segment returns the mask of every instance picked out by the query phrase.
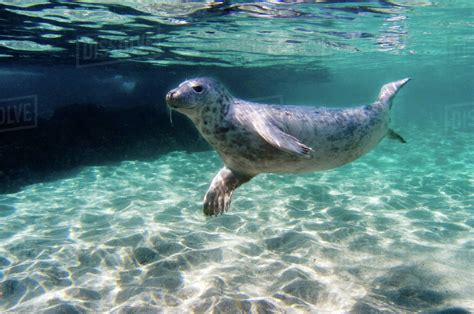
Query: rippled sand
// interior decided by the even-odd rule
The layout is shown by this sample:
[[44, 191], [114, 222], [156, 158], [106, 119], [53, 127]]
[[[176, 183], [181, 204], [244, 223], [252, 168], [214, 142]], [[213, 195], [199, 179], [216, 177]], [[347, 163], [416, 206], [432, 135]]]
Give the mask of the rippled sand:
[[0, 311], [23, 312], [99, 312], [128, 313], [239, 312], [344, 312], [365, 313], [375, 310], [393, 312], [432, 311], [444, 309], [474, 310], [472, 295], [474, 288], [473, 148], [469, 134], [434, 134], [429, 137], [418, 131], [402, 132], [410, 143], [405, 145], [386, 140], [372, 152], [358, 161], [337, 170], [300, 176], [261, 175], [239, 189], [229, 212], [216, 218], [207, 218], [201, 212], [201, 201], [210, 181], [222, 164], [214, 152], [188, 154], [177, 152], [162, 156], [151, 162], [126, 161], [115, 165], [83, 168], [69, 178], [29, 186], [20, 193], [0, 196]]

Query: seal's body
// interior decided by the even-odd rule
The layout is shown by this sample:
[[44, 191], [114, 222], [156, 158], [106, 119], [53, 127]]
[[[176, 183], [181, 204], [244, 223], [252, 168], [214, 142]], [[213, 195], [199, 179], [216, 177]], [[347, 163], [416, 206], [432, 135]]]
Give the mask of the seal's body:
[[280, 106], [254, 103], [235, 98], [218, 82], [208, 78], [198, 78], [183, 82], [180, 86], [167, 94], [167, 102], [170, 107], [187, 115], [194, 123], [202, 135], [216, 150], [224, 161], [225, 166], [214, 178], [204, 200], [204, 212], [209, 215], [218, 214], [228, 209], [233, 190], [260, 173], [297, 173], [330, 169], [343, 165], [356, 159], [369, 151], [386, 136], [405, 142], [401, 137], [389, 128], [391, 102], [398, 89], [410, 80], [406, 79], [384, 85], [377, 101], [370, 105], [345, 109], [323, 108], [316, 108], [304, 106]]

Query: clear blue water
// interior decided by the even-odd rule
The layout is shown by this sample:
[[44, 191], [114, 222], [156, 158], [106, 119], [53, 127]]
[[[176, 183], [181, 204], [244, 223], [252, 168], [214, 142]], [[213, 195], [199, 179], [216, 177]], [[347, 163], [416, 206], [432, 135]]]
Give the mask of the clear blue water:
[[[323, 1], [300, 3], [267, 2], [185, 3], [158, 1], [83, 1], [73, 2], [23, 1], [0, 1], [0, 108], [20, 108], [20, 103], [34, 103], [38, 122], [32, 125], [23, 120], [13, 124], [0, 120], [0, 312], [15, 313], [187, 313], [414, 313], [468, 313], [474, 311], [474, 139], [474, 4], [470, 1], [389, 0], [385, 1]], [[206, 145], [185, 118], [173, 113], [174, 127], [170, 125], [164, 94], [184, 79], [199, 75], [216, 76], [238, 97], [264, 102], [318, 106], [348, 106], [371, 103], [384, 83], [406, 77], [414, 78], [395, 99], [391, 124], [409, 143], [384, 140], [374, 150], [352, 163], [330, 171], [297, 175], [262, 174], [236, 190], [230, 212], [212, 219], [203, 215], [201, 201], [212, 178], [223, 165], [217, 154]]]

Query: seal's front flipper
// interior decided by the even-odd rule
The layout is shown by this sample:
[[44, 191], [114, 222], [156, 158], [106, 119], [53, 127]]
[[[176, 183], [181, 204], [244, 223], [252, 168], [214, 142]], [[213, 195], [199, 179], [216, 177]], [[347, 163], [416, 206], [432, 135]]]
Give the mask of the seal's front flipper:
[[388, 138], [400, 141], [402, 143], [407, 143], [403, 137], [391, 129], [389, 129], [387, 135], [386, 135]]
[[304, 144], [298, 139], [293, 136], [288, 134], [284, 132], [275, 124], [262, 118], [256, 118], [253, 122], [255, 128], [259, 135], [267, 142], [273, 146], [283, 151], [307, 158], [311, 158], [311, 153], [312, 149]]
[[207, 215], [217, 215], [227, 211], [230, 205], [233, 191], [241, 185], [249, 181], [253, 176], [242, 174], [234, 171], [226, 167], [223, 167], [214, 178], [204, 198], [203, 212]]

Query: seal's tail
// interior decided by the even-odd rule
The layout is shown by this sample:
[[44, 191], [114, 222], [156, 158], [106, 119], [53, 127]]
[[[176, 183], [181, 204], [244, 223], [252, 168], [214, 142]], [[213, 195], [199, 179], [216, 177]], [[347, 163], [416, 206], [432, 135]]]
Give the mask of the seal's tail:
[[[411, 80], [410, 78], [408, 78], [397, 81], [386, 84], [382, 87], [376, 104], [383, 106], [385, 108], [391, 109], [393, 99], [401, 87], [403, 87], [407, 82]], [[392, 129], [388, 129], [386, 136], [391, 139], [397, 140], [402, 143], [406, 143], [405, 139]]]
[[386, 84], [382, 87], [380, 93], [379, 92], [378, 102], [379, 102], [384, 105], [388, 105], [390, 109], [392, 105], [392, 100], [402, 86], [403, 87], [409, 80], [410, 82], [411, 78], [406, 78], [404, 79]]

